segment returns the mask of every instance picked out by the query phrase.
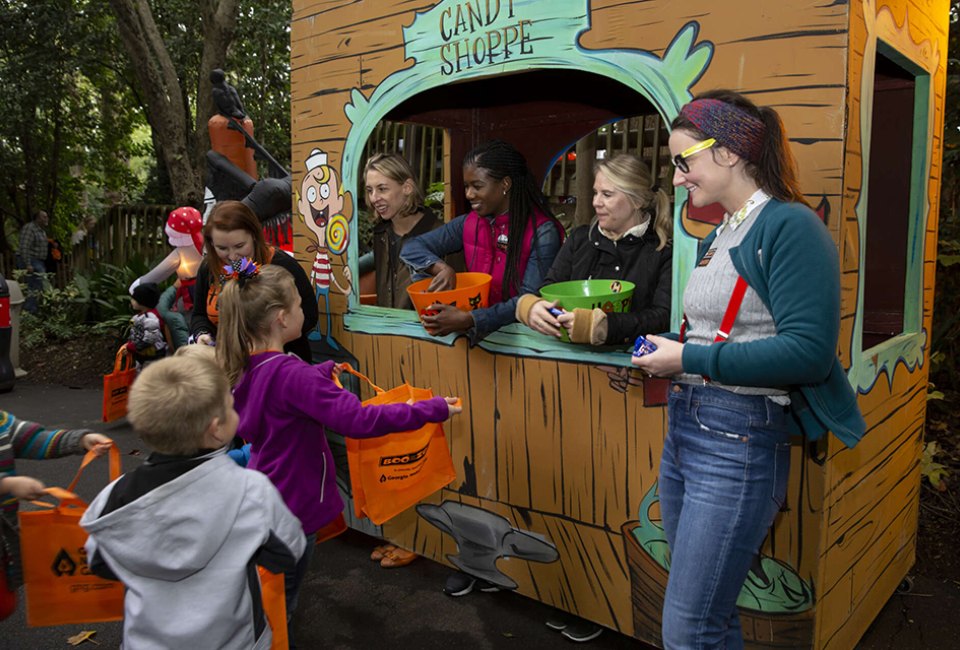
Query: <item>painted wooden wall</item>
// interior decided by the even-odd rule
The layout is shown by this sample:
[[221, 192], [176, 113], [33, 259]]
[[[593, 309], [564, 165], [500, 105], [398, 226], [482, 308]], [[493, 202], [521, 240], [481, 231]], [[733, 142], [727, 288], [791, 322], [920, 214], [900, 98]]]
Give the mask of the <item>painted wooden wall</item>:
[[[741, 90], [758, 104], [774, 106], [784, 120], [801, 173], [801, 184], [814, 206], [823, 202], [825, 221], [838, 246], [842, 260], [843, 320], [839, 353], [845, 365], [856, 366], [861, 403], [871, 433], [852, 451], [832, 437], [810, 448], [795, 440], [787, 509], [778, 520], [762, 552], [786, 566], [811, 587], [815, 605], [775, 620], [749, 619], [753, 647], [852, 647], [914, 562], [921, 448], [929, 351], [922, 333], [931, 329], [948, 5], [947, 1], [752, 2], [670, 1], [583, 0], [580, 5], [590, 24], [576, 45], [586, 50], [643, 50], [663, 59], [684, 25], [696, 23], [696, 42], [713, 46], [706, 68], [689, 93], [722, 86]], [[376, 383], [387, 387], [406, 382], [463, 397], [468, 411], [445, 426], [458, 479], [430, 501], [456, 501], [501, 515], [519, 529], [543, 536], [556, 546], [560, 560], [548, 564], [505, 558], [497, 566], [517, 583], [519, 592], [638, 638], [658, 643], [656, 602], [644, 580], [658, 580], [636, 563], [628, 534], [655, 482], [667, 423], [663, 407], [645, 407], [642, 387], [617, 392], [595, 360], [531, 357], [453, 342], [369, 332], [343, 322], [348, 300], [333, 291], [334, 337]], [[921, 332], [904, 343], [910, 355], [891, 349], [876, 355], [860, 350], [858, 324], [862, 232], [868, 219], [857, 211], [864, 185], [863, 168], [873, 61], [878, 38], [931, 74], [928, 160], [922, 225], [923, 281], [913, 290], [922, 305]], [[477, 3], [452, 2], [293, 0], [291, 73], [294, 187], [299, 189], [311, 150], [321, 148], [338, 167], [348, 154], [352, 123], [347, 110], [359, 94], [369, 99], [397, 73], [421, 64], [405, 50], [405, 31], [425, 12]], [[410, 509], [376, 532], [441, 563], [457, 551], [455, 542]], [[311, 231], [295, 222], [296, 257], [309, 272], [313, 259]], [[677, 278], [691, 263], [693, 237], [677, 226]], [[361, 188], [347, 185], [344, 215], [353, 220]], [[333, 260], [335, 276], [357, 258], [354, 244]], [[537, 22], [535, 3], [514, 0], [509, 7]], [[460, 171], [448, 155], [448, 177]]]

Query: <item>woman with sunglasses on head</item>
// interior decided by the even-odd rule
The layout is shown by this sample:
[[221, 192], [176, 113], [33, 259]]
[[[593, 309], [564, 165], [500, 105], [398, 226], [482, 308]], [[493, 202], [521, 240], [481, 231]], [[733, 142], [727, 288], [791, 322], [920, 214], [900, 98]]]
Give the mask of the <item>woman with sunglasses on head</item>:
[[489, 273], [492, 277], [488, 307], [466, 312], [449, 305], [436, 304], [429, 306], [437, 315], [422, 317], [423, 325], [431, 335], [438, 336], [456, 332], [466, 332], [473, 344], [498, 328], [515, 321], [515, 307], [519, 295], [538, 292], [563, 240], [563, 228], [550, 213], [547, 203], [522, 154], [510, 144], [495, 139], [477, 147], [464, 156], [463, 167], [465, 194], [472, 211], [454, 219], [442, 227], [408, 241], [401, 252], [401, 259], [422, 277], [433, 276], [429, 292], [455, 288], [456, 272], [443, 258], [463, 250], [467, 271]]
[[561, 328], [565, 328], [572, 342], [596, 345], [632, 343], [637, 336], [651, 331], [660, 332], [668, 329], [671, 303], [672, 249], [669, 243], [672, 220], [669, 198], [655, 183], [645, 163], [634, 154], [619, 154], [595, 164], [593, 203], [596, 216], [592, 223], [575, 229], [564, 243], [545, 279], [545, 285], [557, 282], [590, 279], [624, 280], [635, 284], [630, 311], [625, 313], [606, 313], [599, 309], [576, 309], [569, 312], [555, 313], [556, 305], [534, 294], [523, 295], [517, 303], [516, 318], [536, 331], [555, 337], [561, 337]]
[[837, 356], [840, 318], [839, 262], [836, 247], [823, 223], [807, 204], [798, 187], [794, 165], [779, 116], [770, 107], [758, 107], [738, 93], [722, 90], [702, 94], [683, 107], [673, 123], [669, 144], [675, 162], [674, 185], [686, 189], [691, 205], [700, 207], [719, 202], [726, 212], [722, 223], [701, 243], [697, 263], [684, 290], [684, 322], [678, 340], [648, 335], [658, 349], [633, 360], [633, 364], [652, 375], [674, 378], [668, 401], [668, 431], [661, 460], [658, 490], [663, 526], [672, 555], [663, 613], [664, 648], [743, 648], [736, 602], [753, 560], [785, 499], [790, 458], [790, 434], [803, 433], [810, 441], [830, 430], [851, 447], [866, 430], [853, 392]]

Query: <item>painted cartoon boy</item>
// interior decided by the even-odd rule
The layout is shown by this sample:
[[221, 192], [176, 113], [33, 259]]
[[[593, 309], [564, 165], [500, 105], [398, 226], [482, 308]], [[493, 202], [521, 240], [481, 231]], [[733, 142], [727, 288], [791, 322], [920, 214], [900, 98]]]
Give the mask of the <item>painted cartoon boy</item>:
[[309, 340], [321, 340], [324, 336], [328, 345], [336, 350], [340, 348], [333, 337], [329, 294], [332, 283], [343, 295], [349, 295], [352, 289], [350, 268], [343, 264], [343, 285], [339, 282], [333, 271], [328, 243], [328, 225], [333, 218], [342, 215], [344, 204], [343, 190], [338, 180], [337, 171], [327, 164], [327, 154], [319, 149], [313, 149], [305, 161], [307, 171], [302, 180], [297, 204], [299, 213], [306, 225], [316, 236], [318, 244], [309, 246], [307, 250], [316, 253], [311, 275], [315, 285], [318, 302], [323, 296], [326, 316], [326, 333], [321, 332], [319, 319], [317, 329], [308, 336]]

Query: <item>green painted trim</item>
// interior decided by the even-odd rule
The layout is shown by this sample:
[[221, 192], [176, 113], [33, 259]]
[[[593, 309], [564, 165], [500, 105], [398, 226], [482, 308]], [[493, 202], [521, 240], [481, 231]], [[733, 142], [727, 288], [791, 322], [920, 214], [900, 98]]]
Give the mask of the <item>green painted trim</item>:
[[[860, 277], [857, 292], [857, 303], [852, 342], [852, 364], [848, 376], [852, 385], [861, 393], [869, 392], [882, 373], [886, 373], [888, 385], [892, 386], [896, 366], [901, 363], [910, 372], [922, 366], [928, 341], [927, 334], [922, 328], [924, 245], [929, 212], [929, 197], [930, 153], [932, 140], [930, 110], [934, 102], [929, 71], [872, 33], [865, 51], [861, 87], [861, 116], [862, 184], [855, 211], [858, 220]], [[863, 274], [865, 270], [867, 215], [867, 196], [869, 192], [869, 166], [871, 143], [875, 64], [881, 54], [915, 76], [915, 94], [910, 189], [911, 194], [908, 209], [907, 264], [904, 297], [904, 332], [867, 350], [863, 350]]]
[[[487, 28], [506, 28], [520, 19], [529, 20], [530, 51], [490, 65], [478, 65], [456, 72], [448, 71], [449, 50], [443, 50], [456, 40], [442, 38], [441, 18], [445, 16], [447, 31], [456, 23], [449, 22], [462, 3], [445, 0], [417, 16], [411, 25], [403, 28], [405, 55], [414, 64], [387, 77], [366, 97], [360, 88], [354, 88], [344, 111], [351, 124], [344, 146], [341, 168], [344, 188], [357, 189], [362, 152], [369, 134], [389, 111], [412, 96], [443, 85], [511, 73], [573, 68], [616, 80], [648, 100], [668, 123], [692, 97], [690, 89], [707, 70], [714, 52], [711, 42], [698, 42], [699, 24], [693, 20], [682, 26], [660, 57], [648, 51], [637, 49], [588, 50], [581, 47], [579, 37], [590, 29], [590, 0], [515, 1], [510, 5], [512, 14], [499, 13]], [[629, 367], [629, 354], [599, 353], [588, 347], [557, 345], [534, 333], [507, 327], [487, 337], [479, 346], [496, 353]], [[360, 305], [356, 292], [348, 298], [349, 309], [343, 318], [348, 331], [405, 336], [453, 345], [454, 335], [436, 338], [428, 335], [409, 311], [410, 318], [393, 315], [391, 311]], [[697, 240], [678, 232], [674, 247], [674, 287], [683, 286], [695, 258]], [[351, 216], [347, 262], [354, 277], [358, 277], [357, 223]], [[682, 291], [674, 291], [672, 321], [677, 328], [682, 314]], [[679, 208], [675, 206], [675, 221], [679, 221]], [[683, 205], [680, 195], [674, 206]]]

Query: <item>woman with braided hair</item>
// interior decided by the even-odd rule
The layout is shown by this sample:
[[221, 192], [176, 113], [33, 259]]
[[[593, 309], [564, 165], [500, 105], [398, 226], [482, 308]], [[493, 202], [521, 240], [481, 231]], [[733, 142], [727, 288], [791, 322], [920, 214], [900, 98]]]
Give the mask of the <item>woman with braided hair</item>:
[[474, 343], [495, 330], [514, 321], [515, 306], [519, 295], [538, 292], [563, 240], [563, 228], [550, 213], [545, 199], [522, 154], [510, 144], [500, 140], [493, 140], [475, 148], [464, 157], [463, 167], [465, 194], [472, 211], [454, 219], [442, 227], [410, 240], [403, 247], [401, 258], [419, 277], [434, 276], [428, 290], [435, 291], [455, 288], [455, 270], [443, 261], [444, 256], [463, 251], [468, 271], [489, 273], [492, 277], [489, 307], [466, 312], [449, 305], [430, 305], [437, 314], [423, 317], [424, 326], [431, 335], [438, 336], [456, 332], [466, 332]]
[[736, 601], [755, 557], [786, 496], [791, 433], [815, 440], [829, 429], [851, 447], [866, 431], [856, 398], [837, 356], [840, 319], [840, 289], [838, 252], [828, 230], [802, 197], [780, 117], [772, 108], [758, 107], [738, 93], [720, 90], [701, 95], [683, 107], [673, 122], [669, 144], [675, 167], [673, 185], [687, 189], [690, 204], [699, 207], [719, 202], [726, 212], [722, 223], [703, 242], [683, 295], [684, 319], [678, 339], [648, 335], [658, 349], [632, 361], [645, 372], [673, 379], [668, 399], [668, 429], [662, 455], [658, 486], [662, 522], [670, 550], [670, 569], [664, 604], [662, 637], [664, 648], [743, 648]]

